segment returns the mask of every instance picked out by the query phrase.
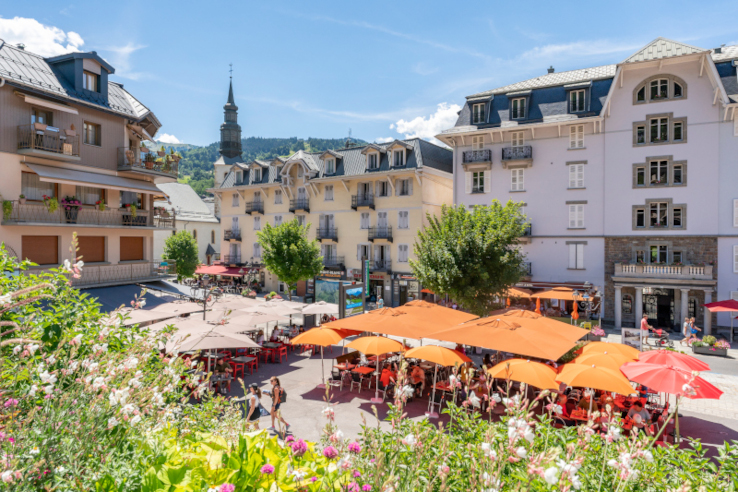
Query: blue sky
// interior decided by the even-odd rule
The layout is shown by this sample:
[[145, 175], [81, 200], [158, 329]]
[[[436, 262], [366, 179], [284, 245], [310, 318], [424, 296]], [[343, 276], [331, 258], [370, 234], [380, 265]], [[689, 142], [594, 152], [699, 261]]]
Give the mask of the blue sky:
[[738, 43], [738, 2], [588, 2], [396, 1], [334, 2], [314, 0], [309, 2], [246, 1], [178, 2], [135, 1], [119, 2], [73, 2], [37, 0], [33, 2], [6, 2], [0, 15], [0, 38], [12, 43], [24, 42], [29, 50], [52, 55], [70, 50], [97, 51], [117, 69], [114, 78], [154, 111], [163, 124], [160, 132], [183, 142], [203, 145], [216, 141], [227, 92], [229, 63], [233, 63], [234, 89], [244, 136], [285, 137], [344, 137], [351, 127], [354, 136], [370, 141], [407, 136], [431, 137], [454, 123], [457, 109], [467, 95], [543, 74], [551, 64], [559, 71], [618, 62], [659, 35], [706, 48]]

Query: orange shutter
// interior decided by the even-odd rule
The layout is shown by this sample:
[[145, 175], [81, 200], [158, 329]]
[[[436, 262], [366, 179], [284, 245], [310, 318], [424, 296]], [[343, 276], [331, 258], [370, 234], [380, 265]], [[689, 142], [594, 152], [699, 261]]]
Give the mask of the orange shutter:
[[127, 261], [144, 260], [144, 237], [120, 237], [120, 261]]
[[79, 247], [78, 256], [82, 256], [82, 260], [86, 263], [99, 262], [105, 262], [105, 237], [99, 236], [78, 236], [78, 245]]
[[58, 236], [22, 236], [22, 256], [39, 265], [59, 265], [58, 248]]

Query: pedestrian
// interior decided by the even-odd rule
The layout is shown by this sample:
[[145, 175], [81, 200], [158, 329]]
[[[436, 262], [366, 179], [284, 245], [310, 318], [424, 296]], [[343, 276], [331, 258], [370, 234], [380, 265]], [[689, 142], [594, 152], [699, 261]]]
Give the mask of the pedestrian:
[[378, 309], [382, 309], [384, 306], [384, 302], [382, 297], [379, 297], [377, 301], [377, 307]]
[[280, 383], [279, 379], [277, 377], [273, 377], [269, 380], [272, 386], [272, 391], [264, 391], [272, 398], [271, 421], [272, 426], [268, 429], [271, 431], [275, 431], [275, 417], [285, 425], [285, 430], [290, 429], [290, 424], [285, 421], [279, 412], [281, 405], [284, 400], [285, 392]]
[[682, 330], [683, 338], [680, 343], [683, 345], [688, 342], [691, 336], [691, 333], [690, 318], [685, 316]]
[[698, 340], [697, 335], [698, 332], [702, 330], [696, 326], [695, 319], [693, 316], [691, 319], [690, 317], [690, 339], [688, 340], [693, 341]]
[[256, 383], [251, 383], [246, 397], [247, 411], [246, 416], [247, 426], [252, 428], [252, 430], [259, 430], [259, 419], [261, 416], [261, 406], [260, 399], [262, 395], [261, 391]]

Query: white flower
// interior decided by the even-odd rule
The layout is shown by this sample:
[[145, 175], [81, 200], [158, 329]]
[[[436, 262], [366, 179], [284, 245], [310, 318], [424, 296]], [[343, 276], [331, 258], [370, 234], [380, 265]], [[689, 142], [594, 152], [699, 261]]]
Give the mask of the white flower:
[[307, 472], [302, 471], [298, 470], [295, 470], [290, 473], [294, 476], [296, 482], [300, 482], [301, 481], [307, 476]]
[[492, 393], [492, 399], [496, 402], [494, 403], [499, 403], [503, 400], [502, 399], [498, 393]]
[[334, 409], [331, 407], [326, 407], [322, 410], [322, 414], [327, 418], [333, 418], [335, 415]]
[[40, 377], [43, 384], [53, 384], [57, 381], [57, 377], [55, 375], [51, 374], [47, 371], [43, 371], [45, 372], [40, 373]]
[[153, 400], [154, 404], [159, 405], [159, 406], [164, 405], [165, 402], [163, 397], [161, 393], [155, 392], [154, 395]]
[[29, 396], [33, 397], [35, 396], [37, 391], [38, 391], [38, 386], [36, 385], [32, 385], [28, 393]]
[[559, 481], [558, 474], [559, 476], [559, 471], [557, 467], [548, 467], [544, 472], [544, 480], [550, 485], [555, 485]]
[[69, 259], [65, 259], [63, 263], [63, 270], [67, 272], [71, 271], [71, 263]]
[[39, 453], [40, 452], [38, 447], [34, 447], [29, 453], [32, 455], [38, 455]]
[[644, 450], [643, 453], [643, 457], [645, 458], [647, 462], [652, 463], [654, 460], [653, 456], [650, 450]]
[[413, 396], [415, 392], [415, 388], [413, 386], [407, 385], [403, 387], [402, 391], [405, 397], [409, 398]]
[[34, 355], [37, 350], [39, 349], [39, 345], [37, 344], [32, 344], [27, 347], [31, 355]]
[[521, 446], [516, 449], [516, 455], [520, 457], [521, 458], [526, 458], [527, 456], [527, 450], [523, 447]]
[[130, 387], [134, 388], [138, 388], [141, 386], [141, 382], [137, 379], [135, 377], [131, 379], [130, 379], [128, 383]]
[[78, 334], [78, 335], [74, 337], [74, 339], [75, 343], [80, 344], [82, 340], [83, 336], [82, 334]]
[[417, 441], [414, 435], [415, 434], [408, 434], [404, 439], [403, 441], [407, 446], [412, 447], [417, 443]]
[[476, 408], [480, 408], [481, 404], [481, 399], [473, 393], [471, 393], [468, 398], [468, 400], [473, 407]]
[[341, 430], [337, 430], [331, 437], [331, 440], [336, 442], [339, 441], [343, 440], [344, 436], [344, 434]]
[[66, 468], [62, 467], [64, 466], [60, 466], [55, 469], [55, 473], [59, 474], [63, 474], [66, 472]]
[[610, 459], [609, 461], [608, 459], [607, 465], [614, 468], [618, 467], [619, 465], [618, 461], [614, 459]]
[[134, 415], [136, 416], [132, 417], [130, 421], [131, 425], [134, 425], [138, 423], [142, 420], [140, 415]]
[[0, 297], [0, 306], [2, 306], [10, 303], [12, 299], [12, 295], [9, 293], [1, 296]]
[[109, 401], [111, 406], [115, 406], [119, 404], [122, 406], [126, 403], [127, 399], [129, 396], [129, 391], [126, 387], [126, 389], [112, 389], [109, 395]]
[[89, 363], [87, 366], [88, 371], [92, 373], [93, 372], [94, 372], [98, 369], [99, 365], [98, 363], [94, 362], [93, 363]]
[[489, 458], [493, 460], [495, 460], [497, 457], [496, 451], [492, 448], [490, 443], [481, 443], [481, 448], [484, 455]]
[[140, 299], [139, 300], [139, 304], [140, 308], [143, 308], [146, 304], [146, 299], [144, 298]]
[[125, 405], [121, 407], [121, 412], [127, 415], [132, 413], [136, 410], [136, 406], [130, 403]]
[[81, 260], [79, 260], [74, 266], [78, 269], [80, 269], [84, 266], [84, 262]]
[[13, 353], [14, 355], [18, 355], [21, 351], [22, 350], [22, 346], [18, 345], [15, 348], [14, 346]]
[[533, 442], [535, 438], [535, 434], [530, 426], [528, 426], [525, 430], [523, 434], [523, 436], [529, 443]]
[[93, 350], [93, 352], [106, 352], [108, 347], [108, 344], [94, 344], [92, 348]]
[[557, 404], [555, 404], [551, 407], [552, 409], [552, 410], [555, 414], [560, 415], [563, 413], [563, 410], [561, 406]]
[[48, 385], [43, 388], [45, 394], [49, 395], [53, 393], [54, 389], [53, 385]]
[[96, 391], [104, 387], [105, 385], [105, 381], [103, 377], [97, 377], [92, 384], [92, 389]]
[[7, 470], [1, 473], [0, 476], [0, 480], [1, 480], [6, 483], [11, 483], [13, 480], [13, 472], [9, 470]]
[[53, 355], [52, 355], [47, 358], [47, 363], [50, 365], [54, 364], [56, 361], [56, 357]]
[[119, 422], [115, 417], [112, 417], [108, 419], [108, 428], [111, 428], [116, 426], [120, 423]]
[[69, 371], [73, 372], [77, 370], [79, 366], [79, 361], [75, 360], [69, 363]]

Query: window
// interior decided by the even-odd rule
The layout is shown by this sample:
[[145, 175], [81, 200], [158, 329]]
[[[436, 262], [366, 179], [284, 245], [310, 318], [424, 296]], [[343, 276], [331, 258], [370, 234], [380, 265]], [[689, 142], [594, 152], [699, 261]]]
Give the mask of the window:
[[636, 212], [636, 227], [641, 228], [645, 227], [645, 209], [637, 209]]
[[572, 113], [585, 111], [585, 90], [577, 90], [573, 91], [570, 91], [570, 112]]
[[650, 82], [650, 96], [651, 100], [663, 99], [668, 97], [668, 79], [657, 79]]
[[360, 229], [369, 229], [370, 227], [370, 214], [366, 212], [362, 212], [364, 213], [361, 213], [360, 225]]
[[406, 263], [408, 262], [408, 258], [409, 246], [406, 244], [401, 244], [399, 245], [398, 246], [398, 262], [402, 263]]
[[581, 243], [575, 243], [573, 244], [569, 244], [569, 269], [575, 269], [580, 270], [584, 269], [583, 253], [585, 244]]
[[232, 207], [238, 207], [239, 205], [239, 193], [233, 193], [232, 196]]
[[90, 145], [101, 146], [101, 129], [100, 125], [88, 122], [84, 122], [84, 143]]
[[412, 185], [411, 179], [398, 179], [396, 183], [397, 191], [398, 191], [398, 195], [403, 196], [408, 196], [412, 194]]
[[296, 215], [296, 217], [298, 224], [299, 225], [303, 227], [305, 226], [306, 220], [306, 216], [304, 215]]
[[667, 263], [668, 259], [668, 250], [666, 245], [650, 245], [650, 263]]
[[211, 238], [210, 243], [214, 244], [215, 242], [215, 231], [213, 230], [211, 230]]
[[569, 229], [575, 229], [584, 228], [584, 204], [570, 204], [569, 207]]
[[570, 127], [570, 149], [577, 149], [584, 148], [584, 125], [575, 125]]
[[668, 185], [668, 161], [664, 160], [660, 161], [652, 161], [650, 164], [650, 185], [661, 184]]
[[673, 127], [673, 141], [682, 141], [683, 139], [683, 123], [681, 122], [674, 122]]
[[672, 184], [675, 185], [682, 185], [683, 183], [683, 166], [681, 165], [674, 165], [673, 168], [673, 175]]
[[681, 208], [673, 208], [672, 215], [672, 226], [675, 228], [681, 228], [682, 226], [682, 219], [683, 209]]
[[368, 169], [373, 170], [375, 170], [379, 168], [378, 158], [378, 154], [376, 153], [371, 153], [367, 155], [368, 161]]
[[144, 204], [143, 195], [135, 192], [121, 191], [119, 195], [120, 201], [120, 208], [128, 204], [135, 204], [138, 209], [143, 209], [142, 205]]
[[636, 143], [639, 144], [645, 144], [646, 142], [646, 129], [645, 125], [638, 125], [636, 128]]
[[275, 190], [274, 203], [275, 204], [282, 204], [282, 191], [280, 190]]
[[261, 230], [261, 217], [257, 217], [254, 217], [254, 230]]
[[254, 255], [253, 253], [254, 258], [261, 258], [261, 245], [257, 242], [258, 243], [254, 243], [253, 247]]
[[580, 188], [584, 188], [584, 164], [571, 164], [568, 166], [569, 176], [569, 188], [572, 189]]
[[646, 98], [645, 96], [646, 92], [646, 91], [645, 87], [641, 87], [637, 92], [636, 99], [637, 102], [645, 102]]
[[485, 193], [484, 181], [485, 173], [483, 170], [478, 172], [472, 172], [472, 186], [471, 193]]
[[734, 268], [734, 273], [738, 273], [738, 245], [734, 245], [733, 248], [734, 265], [733, 270]]
[[405, 165], [404, 161], [405, 153], [404, 149], [399, 151], [393, 151], [393, 166], [396, 167], [401, 167]]
[[299, 178], [303, 178], [304, 174], [304, 168], [303, 170], [302, 166], [298, 166], [297, 177]]
[[197, 230], [195, 229], [193, 229], [192, 233], [193, 239], [197, 240]]
[[256, 183], [260, 183], [262, 179], [261, 169], [253, 169], [253, 182]]
[[59, 266], [59, 236], [21, 236], [21, 255], [22, 257], [40, 265], [48, 265]]
[[92, 187], [80, 186], [76, 186], [76, 196], [83, 204], [88, 205], [96, 205], [100, 201], [105, 199], [105, 193], [104, 189]]
[[334, 199], [334, 192], [333, 194], [334, 189], [333, 185], [325, 185], [324, 196], [324, 200], [327, 201], [333, 201]]
[[640, 167], [636, 169], [636, 182], [637, 186], [645, 186], [646, 184], [646, 177], [645, 179], [646, 173], [645, 168], [641, 167]]
[[33, 173], [22, 172], [22, 194], [30, 201], [42, 201], [44, 195], [51, 197], [56, 197], [57, 185], [53, 183], [41, 182], [39, 176]]
[[325, 162], [325, 174], [335, 174], [336, 170], [335, 161], [335, 159], [327, 159]]
[[674, 251], [672, 254], [672, 262], [676, 264], [677, 263], [681, 264], [682, 262], [682, 252], [680, 251]]
[[650, 205], [650, 227], [668, 227], [668, 202], [652, 202]]
[[526, 117], [526, 98], [517, 98], [512, 100], [511, 105], [511, 119], [522, 119]]
[[276, 215], [274, 218], [274, 223], [275, 227], [281, 225], [283, 221], [283, 219], [281, 215]]
[[645, 263], [645, 258], [646, 258], [644, 250], [637, 250], [636, 253], [636, 262], [639, 263]]
[[90, 91], [99, 92], [98, 75], [87, 71], [83, 71], [83, 88]]
[[520, 147], [524, 146], [524, 132], [511, 132], [511, 135], [512, 147]]
[[524, 169], [511, 169], [511, 191], [524, 191]]
[[50, 126], [53, 125], [53, 116], [52, 112], [48, 111], [40, 110], [32, 107], [31, 116], [31, 123], [40, 123], [45, 124]]
[[146, 238], [142, 237], [120, 237], [119, 246], [120, 244], [120, 261], [140, 261], [145, 260], [144, 243]]
[[669, 138], [668, 133], [668, 118], [652, 118], [650, 121], [650, 142], [653, 143], [667, 142]]
[[362, 260], [368, 260], [371, 258], [370, 255], [371, 250], [370, 245], [366, 244], [360, 244], [358, 245], [357, 246], [357, 260], [361, 261]]
[[472, 139], [472, 150], [482, 150], [484, 146], [484, 136], [473, 136]]
[[482, 124], [486, 122], [485, 115], [485, 109], [486, 103], [480, 103], [472, 105], [472, 124]]
[[389, 183], [386, 181], [378, 181], [376, 184], [377, 191], [376, 195], [382, 197], [390, 196], [389, 195]]
[[673, 86], [673, 97], [675, 98], [679, 98], [683, 96], [683, 90], [682, 85], [674, 81]]
[[398, 214], [398, 229], [409, 229], [409, 211], [399, 211]]
[[240, 184], [243, 183], [243, 173], [242, 171], [238, 171], [236, 174], [236, 184]]
[[633, 298], [630, 294], [623, 294], [622, 297], [621, 311], [623, 315], [628, 315], [632, 314]]

